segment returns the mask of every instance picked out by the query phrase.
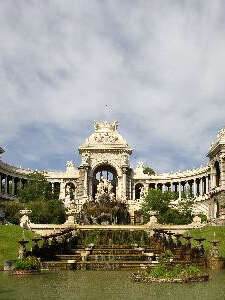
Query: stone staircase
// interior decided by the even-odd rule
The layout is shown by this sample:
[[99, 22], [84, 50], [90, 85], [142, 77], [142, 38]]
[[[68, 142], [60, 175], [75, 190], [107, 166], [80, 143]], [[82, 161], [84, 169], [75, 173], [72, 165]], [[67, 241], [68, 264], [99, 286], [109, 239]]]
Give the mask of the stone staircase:
[[52, 257], [52, 261], [42, 261], [42, 269], [62, 269], [85, 270], [135, 270], [145, 268], [150, 265], [157, 263], [155, 260], [157, 254], [153, 252], [151, 248], [143, 248], [135, 246], [126, 245], [122, 246], [111, 246], [107, 245], [107, 246], [101, 245], [103, 246], [96, 246], [85, 248], [81, 246], [77, 246], [75, 249], [70, 249], [69, 253], [63, 254], [58, 254]]

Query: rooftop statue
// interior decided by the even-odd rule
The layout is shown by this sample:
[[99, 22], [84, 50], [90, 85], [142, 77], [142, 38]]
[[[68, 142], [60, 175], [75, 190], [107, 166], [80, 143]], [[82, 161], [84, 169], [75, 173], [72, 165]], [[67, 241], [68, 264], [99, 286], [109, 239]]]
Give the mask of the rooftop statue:
[[94, 124], [94, 128], [96, 132], [105, 132], [116, 131], [118, 127], [118, 123], [117, 121], [109, 122], [104, 121], [106, 122], [95, 121]]

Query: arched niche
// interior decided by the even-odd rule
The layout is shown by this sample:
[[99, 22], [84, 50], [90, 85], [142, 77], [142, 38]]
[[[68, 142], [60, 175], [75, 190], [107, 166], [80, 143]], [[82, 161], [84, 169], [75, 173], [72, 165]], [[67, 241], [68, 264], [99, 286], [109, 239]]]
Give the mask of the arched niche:
[[113, 187], [113, 192], [116, 198], [116, 190], [118, 183], [118, 178], [116, 169], [112, 166], [108, 164], [103, 164], [96, 167], [93, 172], [92, 187], [92, 196], [94, 200], [97, 192], [97, 187], [100, 182], [101, 179], [104, 179], [109, 180]]
[[135, 186], [135, 200], [140, 200], [141, 196], [141, 189], [145, 186], [141, 183], [137, 183]]
[[216, 187], [219, 187], [220, 183], [221, 174], [220, 165], [218, 161], [216, 161], [214, 165], [216, 176], [216, 180], [215, 184], [216, 182]]
[[66, 183], [65, 188], [65, 192], [66, 198], [67, 196], [70, 200], [74, 200], [75, 198], [75, 187], [74, 183], [70, 182], [69, 182], [67, 183]]

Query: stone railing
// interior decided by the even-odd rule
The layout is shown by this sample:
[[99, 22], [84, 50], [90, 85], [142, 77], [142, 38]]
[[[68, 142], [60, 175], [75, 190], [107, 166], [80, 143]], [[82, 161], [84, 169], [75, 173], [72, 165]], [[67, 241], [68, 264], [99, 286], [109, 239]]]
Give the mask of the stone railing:
[[186, 231], [196, 228], [201, 228], [205, 226], [205, 223], [201, 223], [201, 219], [198, 217], [194, 217], [192, 224], [182, 225], [170, 225], [158, 224], [156, 217], [151, 217], [150, 222], [146, 224], [142, 225], [82, 225], [69, 223], [65, 223], [60, 225], [56, 224], [37, 224], [29, 223], [29, 229], [43, 236], [55, 233], [60, 233], [60, 231], [69, 228], [73, 228], [76, 230], [104, 230], [144, 230], [150, 234], [148, 235], [153, 235], [153, 230], [156, 229], [169, 230], [174, 233], [183, 233]]
[[[24, 258], [28, 256], [34, 256], [39, 257], [45, 259], [50, 259], [52, 260], [55, 254], [61, 253], [65, 253], [67, 250], [71, 248], [71, 242], [72, 242], [75, 235], [75, 231], [74, 228], [68, 228], [61, 230], [48, 235], [43, 235], [45, 236], [38, 238], [40, 237], [33, 238], [32, 241], [34, 244], [31, 250], [26, 249], [26, 245], [29, 241], [24, 240], [24, 239], [19, 241], [18, 244], [19, 242], [18, 258]], [[40, 241], [42, 241], [42, 245], [40, 247], [39, 244]]]

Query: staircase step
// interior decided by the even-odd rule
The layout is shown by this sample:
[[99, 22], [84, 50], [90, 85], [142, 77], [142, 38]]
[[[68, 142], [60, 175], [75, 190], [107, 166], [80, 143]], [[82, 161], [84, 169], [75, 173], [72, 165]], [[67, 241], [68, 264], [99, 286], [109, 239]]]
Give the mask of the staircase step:
[[70, 261], [72, 262], [64, 261], [47, 261], [41, 263], [41, 269], [44, 270], [134, 270], [142, 268], [145, 268], [152, 265], [149, 261], [128, 261], [106, 262], [98, 262], [94, 261], [80, 262]]
[[[88, 255], [87, 257], [87, 261], [99, 261], [103, 262], [114, 261], [141, 261], [150, 260], [153, 255], [149, 254], [143, 255], [128, 255], [124, 254], [116, 255], [107, 255], [103, 254], [105, 255]], [[59, 261], [73, 260], [80, 261], [82, 260], [82, 256], [80, 255], [69, 255], [65, 254], [67, 255], [55, 255], [55, 259], [56, 259]]]

